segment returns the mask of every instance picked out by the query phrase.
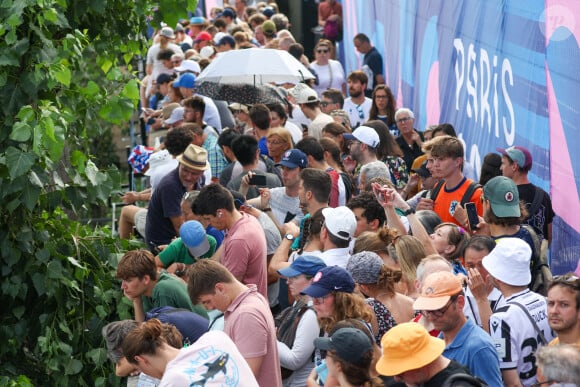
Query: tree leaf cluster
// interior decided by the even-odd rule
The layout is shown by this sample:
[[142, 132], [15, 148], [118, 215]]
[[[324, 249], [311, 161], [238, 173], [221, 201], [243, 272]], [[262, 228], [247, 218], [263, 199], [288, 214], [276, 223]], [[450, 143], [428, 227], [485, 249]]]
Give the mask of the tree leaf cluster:
[[0, 385], [19, 386], [43, 385], [76, 386], [118, 385], [120, 381], [107, 358], [100, 330], [105, 323], [130, 316], [130, 304], [122, 296], [113, 272], [119, 257], [125, 250], [137, 248], [136, 243], [111, 237], [110, 230], [86, 221], [95, 206], [106, 207], [112, 194], [119, 191], [122, 178], [110, 156], [113, 145], [102, 140], [110, 138], [113, 125], [124, 128], [136, 110], [140, 85], [136, 75], [138, 59], [144, 55], [147, 45], [145, 35], [148, 21], [184, 17], [192, 0], [163, 0], [163, 6], [148, 0], [0, 0], [0, 201], [0, 269], [3, 277], [0, 286]]

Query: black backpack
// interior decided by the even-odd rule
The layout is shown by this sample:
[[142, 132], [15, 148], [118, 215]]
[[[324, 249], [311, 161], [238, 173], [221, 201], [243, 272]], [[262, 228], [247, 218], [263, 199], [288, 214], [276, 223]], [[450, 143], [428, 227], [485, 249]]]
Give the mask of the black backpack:
[[486, 387], [488, 386], [484, 381], [477, 377], [467, 374], [461, 373], [457, 373], [459, 374], [454, 374], [448, 377], [444, 382], [442, 387]]

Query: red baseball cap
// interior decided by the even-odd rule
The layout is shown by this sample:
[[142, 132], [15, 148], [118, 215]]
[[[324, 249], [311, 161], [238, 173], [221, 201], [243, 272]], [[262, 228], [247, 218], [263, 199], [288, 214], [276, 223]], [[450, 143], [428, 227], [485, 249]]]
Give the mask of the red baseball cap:
[[205, 31], [201, 31], [196, 37], [194, 41], [195, 42], [207, 41], [211, 41], [212, 40], [212, 36], [207, 32]]

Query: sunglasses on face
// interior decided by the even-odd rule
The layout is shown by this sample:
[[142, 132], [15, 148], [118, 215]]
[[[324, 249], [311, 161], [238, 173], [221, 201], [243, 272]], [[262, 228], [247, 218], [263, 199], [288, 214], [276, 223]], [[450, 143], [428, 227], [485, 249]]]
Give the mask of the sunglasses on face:
[[319, 49], [318, 48], [317, 53], [321, 54], [325, 54], [329, 52], [329, 50], [327, 49]]

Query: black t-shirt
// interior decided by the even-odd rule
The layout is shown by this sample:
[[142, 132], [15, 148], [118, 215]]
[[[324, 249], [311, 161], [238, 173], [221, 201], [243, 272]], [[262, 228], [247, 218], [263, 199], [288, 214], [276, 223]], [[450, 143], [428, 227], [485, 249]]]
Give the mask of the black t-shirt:
[[376, 48], [377, 47], [373, 47], [364, 55], [363, 65], [366, 65], [372, 72], [372, 77], [374, 78], [368, 80], [367, 87], [365, 91], [365, 96], [370, 98], [372, 94], [374, 88], [377, 84], [377, 75], [383, 75], [383, 59], [381, 55]]
[[449, 376], [460, 373], [467, 374], [471, 374], [468, 369], [468, 368], [453, 360], [451, 360], [450, 364], [444, 369], [435, 375], [427, 382], [420, 386], [427, 387], [439, 387], [443, 386], [445, 381]]
[[[401, 135], [396, 138], [397, 143], [403, 152], [403, 158], [405, 162], [407, 169], [410, 174], [412, 166], [414, 160], [418, 157], [424, 154], [419, 146], [415, 142], [410, 147], [405, 140], [402, 135]], [[422, 141], [424, 141], [423, 132], [417, 131]]]
[[[554, 213], [550, 197], [545, 191], [542, 190], [543, 197], [535, 214], [530, 214], [526, 221], [530, 225], [534, 228], [540, 240], [548, 238], [548, 225], [553, 222]], [[536, 190], [537, 187], [530, 183], [518, 185], [518, 189], [520, 200], [523, 200], [526, 204], [526, 208], [529, 210], [533, 202]]]

